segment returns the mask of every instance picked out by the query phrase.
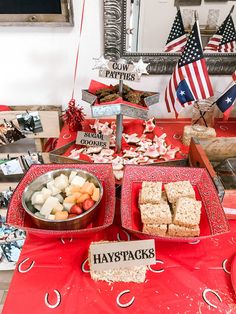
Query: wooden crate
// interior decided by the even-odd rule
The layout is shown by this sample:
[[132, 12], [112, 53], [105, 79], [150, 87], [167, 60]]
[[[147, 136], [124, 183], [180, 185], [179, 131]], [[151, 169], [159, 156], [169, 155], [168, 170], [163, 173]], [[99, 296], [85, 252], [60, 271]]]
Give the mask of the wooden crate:
[[189, 157], [189, 162], [190, 166], [197, 167], [205, 167], [208, 171], [212, 179], [215, 184], [227, 217], [230, 218], [236, 219], [236, 207], [235, 203], [236, 197], [236, 190], [234, 189], [229, 190], [225, 189], [220, 179], [212, 166], [218, 164], [225, 159], [230, 158], [236, 157], [236, 137], [229, 137], [225, 138], [223, 137], [213, 138], [214, 139], [200, 140], [193, 137], [190, 144]]

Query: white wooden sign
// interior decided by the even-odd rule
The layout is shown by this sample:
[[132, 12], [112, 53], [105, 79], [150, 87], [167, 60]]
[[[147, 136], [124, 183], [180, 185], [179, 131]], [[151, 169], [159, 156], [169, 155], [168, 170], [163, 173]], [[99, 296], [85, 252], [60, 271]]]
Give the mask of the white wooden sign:
[[96, 270], [103, 270], [110, 269], [131, 267], [135, 266], [148, 265], [155, 264], [156, 260], [155, 247], [155, 243], [153, 239], [148, 240], [128, 241], [121, 242], [95, 243], [90, 244], [90, 265], [91, 269]]
[[134, 71], [135, 66], [132, 64], [126, 64], [109, 61], [108, 64], [108, 68], [110, 69], [102, 69], [99, 71], [99, 75], [100, 77], [111, 78], [121, 80], [134, 81], [138, 81], [140, 80], [140, 76], [135, 72]]
[[81, 145], [96, 147], [100, 146], [103, 148], [109, 148], [110, 138], [109, 136], [106, 136], [102, 134], [98, 134], [89, 132], [79, 132], [81, 131], [77, 132], [76, 144]]

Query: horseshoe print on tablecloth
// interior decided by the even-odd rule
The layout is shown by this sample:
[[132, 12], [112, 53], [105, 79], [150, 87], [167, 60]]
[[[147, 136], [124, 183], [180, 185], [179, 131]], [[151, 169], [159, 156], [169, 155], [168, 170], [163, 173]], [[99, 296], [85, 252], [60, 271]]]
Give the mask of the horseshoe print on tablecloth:
[[[155, 273], [159, 273], [164, 272], [164, 268], [158, 269], [159, 270], [152, 269], [152, 265], [148, 265], [148, 269], [151, 271]], [[159, 264], [163, 264], [165, 263], [161, 260], [156, 260], [156, 263], [155, 264], [161, 263]]]
[[90, 273], [90, 270], [89, 269], [85, 269], [85, 266], [88, 261], [88, 258], [87, 258], [82, 262], [81, 267], [82, 272], [86, 273]]
[[193, 241], [187, 243], [193, 245], [200, 243], [200, 240], [197, 240]]
[[125, 303], [121, 303], [120, 298], [125, 294], [130, 293], [130, 290], [125, 290], [121, 292], [120, 292], [117, 297], [116, 299], [117, 305], [123, 308], [126, 308], [132, 305], [135, 299], [134, 295], [129, 302]]
[[227, 270], [226, 265], [226, 264], [228, 261], [228, 259], [224, 259], [226, 260], [223, 260], [222, 265], [223, 270], [228, 274], [231, 274], [231, 272]]
[[61, 302], [61, 296], [59, 291], [55, 289], [53, 290], [56, 295], [57, 299], [56, 303], [53, 304], [49, 303], [48, 299], [49, 295], [49, 293], [46, 293], [45, 295], [44, 302], [45, 300], [45, 305], [50, 308], [53, 309], [59, 306]]
[[[127, 231], [123, 230], [122, 229], [123, 233], [127, 236], [127, 241], [130, 241], [131, 239], [131, 237]], [[124, 241], [122, 240], [121, 240], [120, 236], [120, 232], [118, 232], [117, 235], [117, 240], [120, 241]]]
[[35, 263], [35, 261], [30, 262], [32, 263], [27, 267], [28, 268], [22, 269], [22, 267], [24, 264], [25, 263], [29, 260], [29, 258], [25, 258], [23, 261], [18, 264], [17, 269], [20, 273], [26, 273], [32, 269]]
[[[61, 240], [62, 244], [66, 244], [66, 243], [63, 237], [62, 239], [61, 237], [60, 242]], [[73, 238], [69, 238], [71, 239], [67, 242], [72, 242], [73, 240]]]
[[202, 294], [202, 297], [205, 302], [209, 305], [215, 308], [217, 308], [217, 306], [210, 302], [207, 298], [207, 293], [211, 293], [213, 294], [217, 297], [220, 302], [222, 302], [222, 300], [218, 293], [211, 289], [208, 289], [208, 288], [204, 290]]

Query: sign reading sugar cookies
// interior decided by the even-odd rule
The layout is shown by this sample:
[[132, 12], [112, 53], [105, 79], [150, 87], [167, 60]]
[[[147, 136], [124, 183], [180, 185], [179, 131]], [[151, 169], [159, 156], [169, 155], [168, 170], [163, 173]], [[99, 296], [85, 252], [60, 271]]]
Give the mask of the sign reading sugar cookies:
[[138, 81], [139, 81], [140, 77], [139, 77], [137, 72], [133, 71], [135, 70], [135, 66], [133, 64], [121, 63], [113, 62], [109, 61], [106, 69], [101, 69], [99, 72], [99, 76], [102, 77], [111, 78], [119, 80]]
[[79, 132], [81, 131], [77, 132], [76, 144], [81, 145], [96, 147], [101, 146], [99, 147], [105, 148], [109, 148], [110, 137], [99, 133], [99, 134], [88, 132]]
[[144, 265], [148, 265], [155, 264], [156, 260], [155, 247], [155, 243], [153, 239], [148, 240], [131, 241], [121, 242], [103, 242], [95, 243], [90, 245], [89, 263], [92, 270], [97, 270], [116, 269]]

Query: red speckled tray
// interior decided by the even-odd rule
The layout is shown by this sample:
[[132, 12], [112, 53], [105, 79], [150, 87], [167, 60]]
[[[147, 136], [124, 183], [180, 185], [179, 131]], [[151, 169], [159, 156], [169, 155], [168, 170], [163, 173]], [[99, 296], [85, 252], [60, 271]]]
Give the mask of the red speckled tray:
[[[47, 165], [32, 165], [15, 190], [10, 203], [8, 211], [7, 222], [16, 227], [39, 235], [67, 237], [86, 236], [90, 235], [106, 228], [112, 224], [113, 222], [115, 211], [115, 183], [111, 165], [107, 164], [88, 164], [84, 165], [78, 164], [49, 164]], [[85, 170], [95, 175], [102, 182], [104, 191], [102, 199], [99, 205], [99, 214], [93, 222], [84, 229], [74, 230], [62, 230], [64, 231], [39, 229], [33, 223], [28, 215], [25, 211], [22, 205], [22, 194], [26, 186], [39, 176], [47, 172], [65, 168], [72, 168]]]
[[[148, 166], [135, 166], [126, 166], [124, 176], [122, 188], [121, 215], [122, 226], [134, 234], [141, 239], [150, 238], [172, 241], [190, 242], [198, 240], [227, 232], [229, 231], [229, 225], [225, 215], [213, 183], [209, 175], [205, 169], [201, 168], [164, 167]], [[142, 181], [160, 181], [164, 183], [179, 181], [183, 181], [188, 179], [195, 189], [196, 199], [202, 201], [200, 228], [200, 237], [184, 237], [152, 236], [142, 232], [142, 225], [140, 212], [138, 206], [138, 197]]]

